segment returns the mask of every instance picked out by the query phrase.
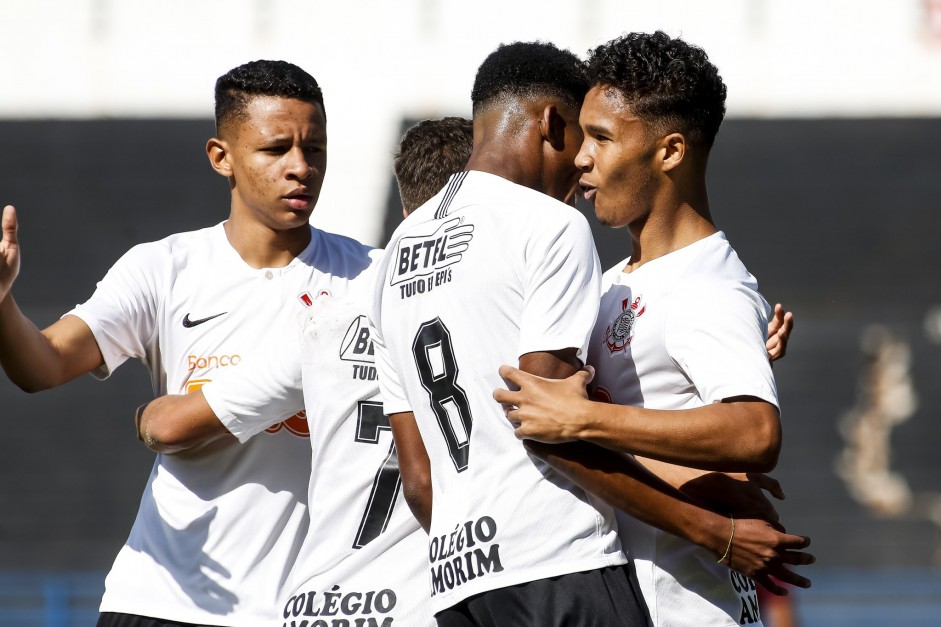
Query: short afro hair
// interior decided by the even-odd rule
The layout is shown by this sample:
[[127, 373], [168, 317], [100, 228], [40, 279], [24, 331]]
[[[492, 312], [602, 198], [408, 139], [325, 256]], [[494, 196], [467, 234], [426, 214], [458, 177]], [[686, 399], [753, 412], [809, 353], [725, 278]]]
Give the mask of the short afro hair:
[[225, 124], [243, 118], [246, 105], [253, 97], [266, 96], [297, 99], [305, 102], [319, 104], [326, 117], [322, 92], [317, 82], [312, 76], [296, 65], [284, 61], [274, 60], [257, 60], [236, 67], [217, 79], [215, 86], [215, 117], [217, 134]]
[[652, 33], [629, 33], [591, 50], [588, 57], [588, 73], [592, 86], [616, 90], [630, 105], [633, 113], [660, 132], [682, 132], [691, 144], [698, 144], [708, 150], [712, 145], [725, 114], [726, 87], [716, 68], [702, 49], [659, 31]]
[[504, 97], [534, 97], [548, 95], [558, 98], [575, 109], [579, 109], [589, 88], [584, 62], [570, 51], [560, 49], [549, 42], [517, 42], [500, 46], [484, 60], [477, 72], [471, 96], [474, 116], [490, 104]]
[[394, 157], [394, 171], [398, 185], [403, 208], [407, 213], [411, 213], [443, 188], [452, 174], [464, 170], [472, 152], [473, 142], [473, 126], [471, 121], [460, 117], [446, 117], [438, 120], [424, 120], [409, 128], [401, 138], [398, 149]]

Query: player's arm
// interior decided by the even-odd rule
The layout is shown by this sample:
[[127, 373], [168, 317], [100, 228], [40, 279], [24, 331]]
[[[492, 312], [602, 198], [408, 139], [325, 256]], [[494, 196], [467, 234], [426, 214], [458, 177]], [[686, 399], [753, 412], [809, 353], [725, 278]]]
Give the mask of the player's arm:
[[152, 450], [163, 453], [179, 453], [203, 447], [211, 443], [221, 444], [232, 443], [237, 439], [243, 442], [274, 424], [281, 422], [304, 408], [299, 347], [296, 342], [286, 342], [282, 345], [274, 345], [269, 342], [263, 355], [247, 363], [215, 373], [216, 377], [192, 392], [182, 395], [164, 395], [142, 406], [135, 413], [138, 437]]
[[526, 441], [527, 448], [582, 488], [598, 496], [611, 505], [646, 523], [688, 540], [709, 550], [729, 568], [753, 578], [775, 594], [787, 594], [786, 590], [774, 582], [771, 578], [803, 588], [811, 586], [808, 579], [790, 570], [791, 566], [811, 564], [816, 560], [811, 554], [801, 551], [810, 544], [809, 538], [790, 534], [763, 519], [749, 518], [731, 518], [699, 506], [651, 473], [630, 457], [584, 442], [576, 442], [554, 445]]
[[[641, 521], [688, 540], [711, 551], [730, 568], [753, 578], [775, 594], [787, 594], [786, 589], [775, 583], [771, 577], [801, 587], [809, 587], [810, 580], [789, 570], [789, 566], [813, 563], [815, 557], [799, 550], [809, 546], [809, 538], [786, 534], [762, 517], [753, 516], [736, 520], [736, 533], [732, 532], [732, 519], [696, 504], [688, 497], [652, 473], [633, 458], [586, 442], [575, 442], [551, 445], [525, 440], [527, 448], [581, 487]], [[543, 375], [546, 379], [566, 376], [579, 368], [575, 348], [562, 351], [527, 353], [520, 358], [520, 372], [525, 370], [532, 376]]]
[[5, 206], [2, 217], [2, 239], [0, 243], [0, 364], [12, 382], [25, 391], [34, 392], [55, 387], [103, 365], [103, 357], [90, 328], [80, 319], [74, 316], [67, 316], [41, 331], [20, 311], [11, 293], [11, 289], [20, 269], [20, 251], [17, 236], [16, 212], [12, 206]]
[[207, 401], [201, 389], [185, 395], [167, 395], [159, 397], [139, 408], [135, 415], [138, 438], [149, 448], [159, 453], [176, 453], [200, 447], [223, 438], [235, 438], [232, 434], [218, 418]]
[[584, 440], [614, 450], [708, 470], [735, 472], [767, 472], [776, 465], [781, 443], [781, 429], [778, 409], [766, 401], [750, 397], [735, 397], [697, 408], [682, 410], [655, 410], [594, 401], [588, 398], [585, 386], [591, 378], [591, 370], [582, 370], [563, 380], [551, 380], [503, 365], [499, 371], [503, 378], [519, 386], [519, 391], [496, 390], [493, 397], [507, 407], [507, 416], [516, 426], [516, 437], [551, 443]]
[[413, 413], [408, 411], [390, 415], [390, 421], [397, 453], [404, 497], [411, 511], [426, 532], [430, 529], [432, 510], [432, 491], [430, 462]]
[[774, 523], [779, 521], [778, 513], [767, 495], [780, 500], [785, 498], [781, 485], [773, 478], [761, 473], [725, 473], [703, 470], [671, 464], [648, 458], [636, 457], [637, 461], [658, 477], [693, 499], [696, 503], [714, 511], [726, 513], [736, 517], [758, 518]]

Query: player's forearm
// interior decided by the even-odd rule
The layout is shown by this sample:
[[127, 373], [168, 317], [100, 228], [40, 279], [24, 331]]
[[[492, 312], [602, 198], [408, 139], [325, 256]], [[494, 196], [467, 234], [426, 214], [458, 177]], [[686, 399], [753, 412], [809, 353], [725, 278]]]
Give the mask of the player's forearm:
[[215, 415], [200, 391], [185, 395], [168, 395], [157, 398], [139, 409], [136, 416], [138, 438], [150, 449], [162, 453], [178, 453], [208, 444], [224, 437], [233, 437]]
[[703, 470], [686, 466], [682, 466], [638, 455], [634, 458], [652, 473], [676, 489], [682, 491], [684, 485], [704, 475], [714, 472], [714, 471]]
[[781, 428], [777, 410], [771, 404], [758, 401], [724, 402], [686, 410], [654, 410], [585, 400], [580, 411], [580, 426], [577, 437], [610, 449], [660, 460], [669, 463], [722, 472], [769, 472], [776, 464], [781, 444]]
[[410, 510], [425, 532], [429, 532], [432, 515], [432, 494], [430, 482], [425, 483], [410, 481], [412, 482], [403, 482], [403, 495]]
[[594, 494], [612, 506], [645, 523], [694, 543], [715, 553], [720, 557], [728, 540], [728, 518], [698, 506], [687, 497], [651, 473], [633, 458], [583, 442], [577, 442], [555, 445], [526, 441], [526, 447], [580, 487]]
[[64, 372], [61, 357], [52, 341], [41, 331], [20, 311], [11, 293], [0, 302], [0, 364], [10, 380], [24, 391], [32, 393], [52, 388], [68, 380]]
[[390, 423], [395, 444], [403, 490], [403, 495], [412, 513], [426, 532], [430, 529], [433, 499], [430, 461], [414, 416], [413, 412], [403, 412], [390, 415]]
[[580, 362], [576, 355], [577, 349], [572, 348], [563, 350], [527, 353], [519, 357], [519, 368], [525, 372], [549, 379], [563, 379], [570, 376], [580, 368]]

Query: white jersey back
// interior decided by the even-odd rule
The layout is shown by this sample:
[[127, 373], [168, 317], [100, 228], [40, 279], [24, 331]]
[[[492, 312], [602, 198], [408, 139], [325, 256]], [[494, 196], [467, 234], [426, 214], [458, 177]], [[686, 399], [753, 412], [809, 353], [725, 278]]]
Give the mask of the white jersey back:
[[430, 627], [435, 623], [430, 609], [425, 552], [427, 538], [402, 497], [398, 463], [387, 416], [382, 413], [372, 343], [365, 313], [373, 275], [364, 271], [340, 295], [316, 297], [306, 316], [301, 335], [287, 347], [272, 350], [270, 363], [216, 380], [203, 388], [207, 401], [223, 422], [240, 440], [247, 440], [268, 426], [262, 409], [280, 413], [304, 401], [310, 432], [310, 527], [277, 610], [284, 627], [326, 623], [395, 625]]
[[[247, 441], [180, 455], [158, 454], [129, 537], [108, 576], [100, 611], [137, 614], [196, 624], [254, 627], [280, 619], [277, 604], [308, 528], [307, 499], [309, 440], [300, 402], [267, 417], [268, 428]], [[96, 376], [105, 377], [128, 358], [138, 358], [149, 367], [156, 395], [190, 393], [225, 373], [263, 362], [268, 346], [296, 339], [308, 305], [320, 293], [339, 292], [369, 265], [368, 249], [353, 240], [312, 229], [312, 243], [286, 267], [256, 269], [247, 265], [230, 245], [221, 225], [134, 247], [107, 274], [90, 300], [71, 312], [88, 323], [105, 358], [105, 367]]]
[[563, 574], [623, 563], [611, 510], [526, 453], [491, 392], [505, 384], [496, 371], [501, 363], [515, 364], [523, 353], [585, 346], [596, 312], [600, 275], [588, 224], [577, 211], [542, 194], [490, 174], [472, 171], [455, 175], [445, 189], [406, 219], [394, 234], [379, 267], [371, 320], [374, 327], [380, 383], [386, 414], [413, 410], [431, 462], [433, 494], [432, 526], [428, 552], [435, 613], [479, 592]]
[[[323, 300], [307, 320], [302, 340], [304, 396], [312, 412], [313, 479], [310, 490], [311, 530], [301, 552], [292, 595], [284, 608], [285, 626], [294, 625], [294, 620], [323, 618], [329, 616], [346, 619], [352, 626], [357, 619], [367, 619], [363, 624], [433, 626], [424, 554], [428, 539], [402, 497], [398, 461], [387, 416], [382, 412], [373, 348], [366, 316], [367, 295], [352, 301]], [[304, 610], [298, 614], [302, 598]]]
[[[588, 352], [589, 363], [597, 369], [591, 388], [595, 398], [610, 402], [662, 410], [690, 409], [737, 396], [753, 396], [777, 405], [777, 393], [765, 347], [769, 306], [758, 292], [756, 280], [747, 271], [721, 231], [627, 273], [622, 272], [629, 258], [605, 273], [601, 307]], [[617, 512], [622, 542], [634, 560], [640, 584], [655, 627], [760, 625], [754, 582], [717, 563], [711, 552]]]

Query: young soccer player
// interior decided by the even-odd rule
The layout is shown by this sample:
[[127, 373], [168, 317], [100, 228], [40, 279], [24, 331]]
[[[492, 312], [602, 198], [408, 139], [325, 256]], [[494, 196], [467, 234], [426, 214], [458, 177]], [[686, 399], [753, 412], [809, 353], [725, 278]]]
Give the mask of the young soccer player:
[[[407, 499], [430, 533], [428, 549], [433, 606], [439, 625], [643, 625], [645, 620], [615, 535], [612, 510], [530, 457], [516, 441], [490, 391], [497, 383], [496, 366], [509, 357], [530, 371], [549, 376], [565, 376], [581, 365], [578, 357], [595, 317], [599, 285], [597, 259], [585, 218], [561, 201], [573, 198], [577, 174], [573, 161], [582, 139], [576, 120], [587, 83], [578, 57], [545, 43], [520, 43], [499, 47], [479, 68], [472, 93], [475, 143], [466, 171], [455, 175], [444, 190], [409, 216], [393, 236], [379, 266], [373, 314], [380, 384], [402, 463]], [[411, 475], [409, 459], [422, 458], [428, 449], [433, 497], [425, 478]]]
[[[210, 227], [134, 247], [113, 266], [90, 299], [41, 332], [17, 308], [10, 291], [20, 266], [15, 209], [4, 208], [0, 266], [0, 363], [12, 381], [28, 391], [52, 388], [87, 372], [103, 379], [128, 358], [140, 359], [150, 370], [156, 395], [190, 393], [229, 370], [238, 370], [261, 360], [268, 346], [297, 336], [307, 296], [339, 290], [369, 265], [368, 249], [357, 243], [310, 228], [308, 221], [319, 195], [326, 166], [326, 121], [322, 93], [316, 81], [299, 67], [280, 61], [258, 61], [239, 66], [219, 78], [216, 85], [216, 136], [206, 144], [211, 166], [228, 180], [232, 198], [228, 220]], [[180, 441], [157, 455], [134, 525], [108, 576], [98, 625], [147, 627], [189, 625], [251, 627], [278, 619], [274, 609], [308, 526], [306, 492], [309, 448], [304, 420], [290, 417], [303, 407], [299, 405], [272, 418], [273, 427], [243, 442], [216, 432], [199, 447]], [[152, 444], [162, 438], [159, 432], [146, 433]]]
[[[207, 384], [193, 394], [164, 396], [141, 411], [141, 435], [157, 448], [195, 447], [229, 433], [246, 442], [271, 427], [271, 418], [305, 405], [310, 441], [309, 462], [294, 471], [309, 476], [308, 498], [311, 522], [284, 593], [275, 608], [284, 625], [298, 625], [332, 615], [339, 621], [385, 624], [387, 620], [417, 627], [433, 624], [424, 556], [427, 538], [401, 497], [399, 461], [379, 399], [373, 348], [365, 315], [373, 282], [370, 270], [352, 276], [342, 291], [315, 295], [299, 335], [283, 345], [269, 344], [263, 361], [227, 374]], [[418, 123], [403, 135], [396, 160], [396, 174], [407, 213], [445, 185], [448, 175], [463, 168], [469, 153], [469, 134], [466, 151], [462, 141], [470, 123], [457, 117]], [[351, 260], [358, 266], [365, 250], [355, 249]], [[343, 262], [342, 250], [333, 263]]]
[[[629, 228], [633, 254], [606, 274], [600, 314], [588, 348], [588, 361], [595, 369], [590, 402], [582, 389], [590, 375], [582, 373], [565, 382], [540, 381], [508, 366], [500, 371], [522, 389], [518, 392], [497, 391], [496, 398], [511, 407], [506, 415], [517, 425], [516, 437], [550, 443], [580, 440], [649, 458], [645, 463], [662, 477], [690, 492], [706, 473], [686, 467], [723, 471], [766, 471], [774, 466], [781, 443], [776, 390], [765, 346], [769, 309], [755, 282], [712, 219], [704, 180], [708, 155], [725, 111], [725, 85], [702, 50], [661, 33], [632, 33], [594, 49], [588, 62], [592, 83], [579, 118], [585, 137], [577, 162], [582, 171], [581, 185], [602, 224]], [[729, 503], [730, 544], [710, 552], [627, 516], [619, 517], [622, 541], [633, 558], [654, 625], [720, 625], [761, 624], [753, 581], [724, 566], [734, 564], [742, 526], [734, 503]], [[768, 559], [777, 578], [805, 588], [810, 582], [786, 566], [812, 563], [813, 557], [800, 551], [807, 539], [782, 536], [782, 551]], [[774, 592], [782, 592], [766, 571], [759, 574], [760, 582]], [[556, 466], [576, 479], [585, 479], [581, 470]]]

